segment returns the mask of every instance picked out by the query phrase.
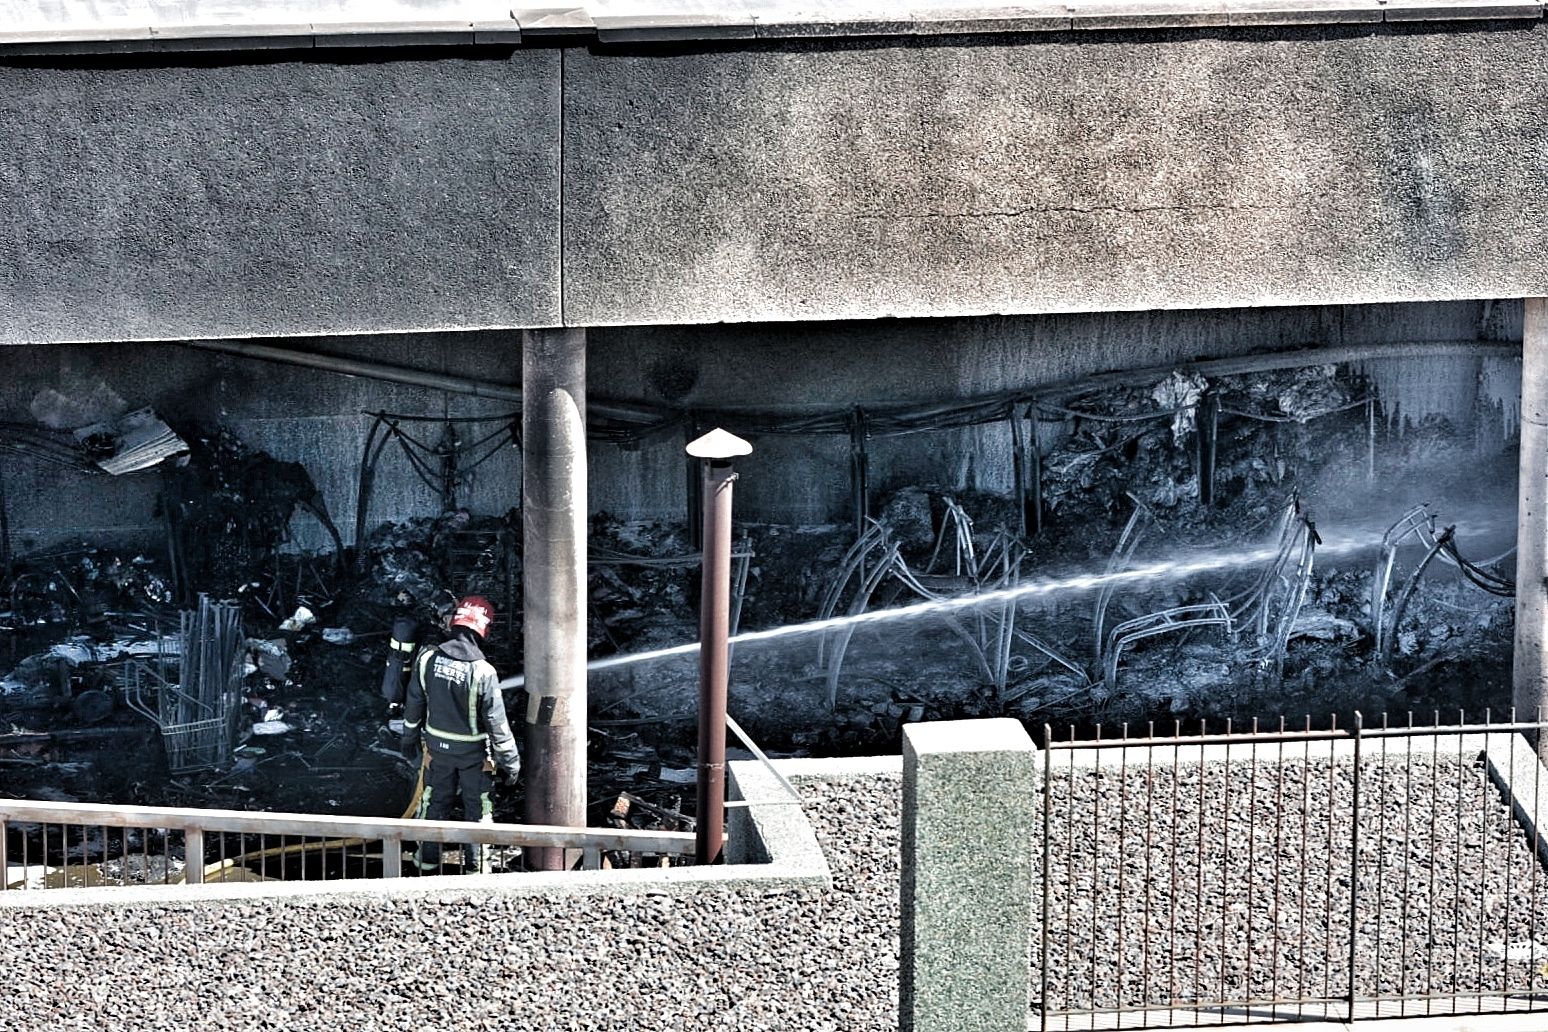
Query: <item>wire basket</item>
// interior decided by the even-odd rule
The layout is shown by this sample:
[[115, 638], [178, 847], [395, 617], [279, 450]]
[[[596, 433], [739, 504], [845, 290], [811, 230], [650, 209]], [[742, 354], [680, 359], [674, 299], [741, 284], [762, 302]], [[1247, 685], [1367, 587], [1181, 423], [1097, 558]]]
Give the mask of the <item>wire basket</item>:
[[231, 758], [231, 739], [229, 721], [224, 718], [215, 718], [175, 725], [169, 725], [162, 728], [163, 743], [169, 772], [174, 775], [224, 766]]

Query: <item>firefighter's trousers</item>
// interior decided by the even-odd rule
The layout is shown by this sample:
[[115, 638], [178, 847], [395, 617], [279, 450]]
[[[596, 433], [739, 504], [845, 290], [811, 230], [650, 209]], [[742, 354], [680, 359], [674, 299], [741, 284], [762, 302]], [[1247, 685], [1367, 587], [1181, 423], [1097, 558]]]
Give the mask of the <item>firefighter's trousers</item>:
[[[452, 820], [455, 800], [461, 795], [463, 820], [492, 823], [492, 775], [484, 769], [485, 761], [481, 755], [472, 758], [436, 757], [432, 755], [428, 768], [417, 814], [418, 819]], [[441, 860], [441, 844], [423, 841], [415, 855], [415, 861], [421, 870], [432, 870], [439, 867]], [[485, 851], [468, 844], [463, 846], [463, 869], [482, 870]]]

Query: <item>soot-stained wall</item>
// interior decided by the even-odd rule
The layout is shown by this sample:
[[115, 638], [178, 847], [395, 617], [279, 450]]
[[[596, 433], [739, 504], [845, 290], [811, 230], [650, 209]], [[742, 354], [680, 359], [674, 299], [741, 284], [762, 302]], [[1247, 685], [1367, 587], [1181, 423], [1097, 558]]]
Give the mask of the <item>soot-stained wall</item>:
[[[952, 401], [1102, 372], [1250, 353], [1367, 342], [1458, 341], [1480, 335], [1483, 305], [1457, 303], [810, 324], [602, 329], [588, 336], [588, 388], [592, 395], [695, 410], [753, 408], [806, 413], [846, 411], [853, 407]], [[306, 466], [347, 538], [354, 522], [356, 482], [370, 411], [439, 416], [494, 415], [511, 411], [508, 404], [194, 350], [175, 344], [0, 348], [0, 420], [30, 423], [34, 398], [47, 389], [78, 397], [100, 381], [132, 407], [151, 405], [173, 420], [228, 427], [247, 443]], [[21, 550], [79, 537], [160, 542], [153, 475], [83, 477], [0, 451], [12, 532]], [[849, 445], [845, 436], [781, 437], [751, 434], [756, 452], [739, 464], [738, 518], [751, 521], [821, 523], [849, 519]], [[1008, 431], [1004, 423], [873, 440], [870, 472], [877, 499], [908, 483], [1009, 493], [1013, 483]], [[590, 507], [628, 519], [680, 519], [685, 509], [683, 442], [674, 435], [629, 449], [596, 441], [590, 445]], [[484, 332], [291, 340], [285, 343], [514, 385], [520, 377], [520, 334]], [[369, 523], [436, 514], [440, 502], [391, 448], [380, 463]], [[520, 455], [512, 448], [479, 469], [461, 500], [479, 512], [502, 513], [520, 504]], [[1484, 333], [1519, 340], [1520, 305], [1495, 305]], [[328, 541], [307, 516], [294, 524], [297, 545], [316, 549]]]
[[[1251, 353], [1373, 342], [1462, 341], [1484, 334], [1520, 340], [1520, 304], [1494, 305], [1486, 327], [1480, 302], [1189, 311], [717, 327], [662, 327], [595, 330], [590, 336], [589, 381], [591, 392], [692, 408], [745, 407], [816, 413], [870, 406], [951, 401], [1115, 371]], [[848, 517], [850, 501], [849, 442], [846, 436], [790, 437], [752, 434], [755, 454], [738, 462], [737, 509], [743, 519], [813, 524]], [[876, 499], [907, 483], [1008, 493], [1013, 489], [1010, 431], [1004, 423], [871, 440], [870, 473]], [[631, 452], [593, 445], [591, 505], [622, 514], [672, 514], [684, 511], [681, 441], [667, 439]]]
[[[67, 397], [87, 397], [94, 386], [103, 384], [132, 408], [151, 406], [176, 426], [226, 427], [247, 445], [305, 465], [347, 543], [354, 527], [359, 466], [372, 412], [459, 417], [509, 414], [511, 405], [406, 386], [212, 354], [173, 344], [133, 344], [0, 348], [0, 420], [32, 422], [34, 398], [50, 388]], [[155, 511], [160, 478], [152, 472], [110, 477], [72, 473], [8, 451], [0, 454], [12, 535], [18, 552], [81, 539], [155, 548], [164, 540], [164, 525]], [[325, 344], [337, 353], [367, 354], [381, 361], [508, 383], [519, 379], [519, 346], [508, 333], [291, 341], [298, 346]], [[370, 504], [371, 524], [439, 513], [439, 498], [412, 471], [395, 446], [383, 453]], [[477, 511], [497, 514], [519, 505], [520, 453], [510, 447], [474, 471], [458, 501]], [[331, 548], [331, 540], [312, 517], [302, 514], [291, 522], [297, 548]], [[432, 423], [422, 433], [436, 439], [440, 427]]]

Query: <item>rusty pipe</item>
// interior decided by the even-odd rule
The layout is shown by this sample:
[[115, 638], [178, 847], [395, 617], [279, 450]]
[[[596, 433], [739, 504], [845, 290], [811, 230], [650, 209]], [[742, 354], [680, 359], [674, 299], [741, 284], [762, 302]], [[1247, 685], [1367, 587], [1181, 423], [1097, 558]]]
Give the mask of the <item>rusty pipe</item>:
[[712, 864], [722, 862], [725, 801], [726, 721], [729, 669], [732, 503], [735, 476], [730, 459], [750, 453], [750, 445], [719, 428], [688, 444], [687, 454], [702, 460], [703, 510], [702, 534], [703, 548], [699, 662], [700, 667], [699, 690], [698, 763], [696, 789], [696, 864]]
[[725, 717], [727, 707], [732, 489], [736, 477], [728, 460], [704, 462], [703, 567], [701, 607], [696, 852], [696, 864], [713, 864], [721, 861], [724, 820], [724, 799], [726, 752]]

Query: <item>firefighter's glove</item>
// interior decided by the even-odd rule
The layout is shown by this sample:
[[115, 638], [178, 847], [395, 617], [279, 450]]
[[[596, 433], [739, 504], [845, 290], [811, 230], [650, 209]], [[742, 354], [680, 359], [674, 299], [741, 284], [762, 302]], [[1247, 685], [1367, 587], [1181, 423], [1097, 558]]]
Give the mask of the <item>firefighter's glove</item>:
[[416, 763], [420, 760], [421, 748], [419, 741], [412, 741], [408, 739], [404, 739], [400, 746], [400, 752], [404, 759], [412, 763]]
[[508, 788], [512, 788], [517, 785], [519, 777], [519, 769], [513, 768], [507, 768], [499, 772], [500, 784]]

